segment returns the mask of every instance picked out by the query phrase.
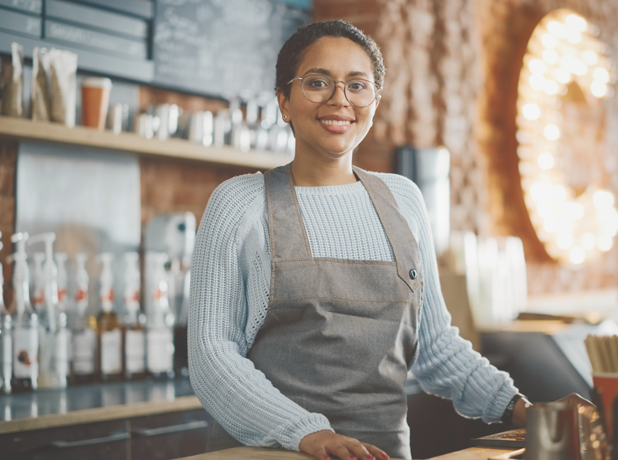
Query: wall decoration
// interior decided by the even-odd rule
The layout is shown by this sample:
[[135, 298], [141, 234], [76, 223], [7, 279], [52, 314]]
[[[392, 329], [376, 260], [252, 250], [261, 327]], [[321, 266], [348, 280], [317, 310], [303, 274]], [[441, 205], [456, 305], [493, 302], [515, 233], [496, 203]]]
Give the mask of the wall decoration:
[[547, 14], [537, 25], [529, 41], [519, 78], [517, 108], [517, 132], [519, 167], [522, 188], [527, 209], [538, 237], [551, 257], [560, 262], [577, 265], [593, 260], [613, 246], [618, 227], [618, 216], [614, 195], [610, 189], [611, 176], [608, 172], [610, 157], [607, 140], [608, 130], [606, 100], [614, 96], [615, 91], [612, 86], [616, 79], [616, 70], [608, 57], [608, 47], [598, 38], [600, 30], [581, 16], [565, 9], [560, 9]]

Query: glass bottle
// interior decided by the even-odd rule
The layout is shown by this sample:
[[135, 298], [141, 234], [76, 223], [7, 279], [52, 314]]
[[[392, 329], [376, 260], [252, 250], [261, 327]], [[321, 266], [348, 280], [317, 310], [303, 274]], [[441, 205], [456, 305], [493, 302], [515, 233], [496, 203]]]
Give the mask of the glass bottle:
[[96, 378], [96, 364], [97, 330], [96, 317], [88, 313], [88, 305], [89, 278], [85, 266], [87, 255], [79, 252], [76, 256], [77, 269], [76, 274], [76, 289], [69, 318], [69, 324], [72, 338], [71, 353], [71, 377], [72, 383], [79, 384], [95, 382]]
[[137, 380], [145, 377], [145, 336], [144, 331], [145, 317], [141, 310], [139, 301], [140, 287], [139, 254], [135, 252], [125, 254], [126, 269], [125, 274], [125, 291], [124, 295], [125, 309], [125, 314], [123, 318], [124, 332], [124, 360], [125, 378], [128, 380]]
[[112, 274], [111, 264], [113, 260], [113, 254], [109, 253], [104, 253], [97, 256], [97, 260], [101, 263], [103, 267], [100, 278], [100, 298], [101, 310], [97, 319], [98, 334], [99, 342], [99, 373], [102, 381], [122, 381], [122, 328], [120, 320], [114, 309], [113, 275]]
[[173, 331], [175, 318], [170, 309], [168, 295], [168, 278], [165, 267], [168, 258], [167, 254], [150, 252], [146, 256], [147, 280], [147, 305], [146, 318], [147, 370], [151, 378], [158, 380], [165, 380], [174, 376], [173, 363], [174, 350]]
[[67, 349], [66, 353], [67, 357], [67, 362], [66, 369], [68, 378], [70, 377], [70, 373], [72, 357], [72, 333], [70, 328], [68, 325], [68, 318], [69, 314], [68, 309], [68, 274], [66, 268], [66, 262], [68, 258], [67, 254], [63, 252], [54, 253], [54, 259], [56, 263], [57, 271], [58, 301], [58, 310], [67, 317], [66, 338]]
[[39, 369], [38, 384], [39, 388], [63, 388], [67, 386], [68, 366], [68, 341], [67, 318], [66, 313], [60, 310], [58, 304], [58, 272], [53, 255], [53, 243], [56, 237], [54, 233], [50, 232], [31, 237], [29, 244], [40, 242], [45, 243], [45, 261], [43, 266], [44, 276], [44, 308], [39, 314]]
[[185, 269], [181, 272], [182, 276], [179, 283], [182, 294], [176, 302], [176, 309], [174, 333], [174, 371], [177, 376], [188, 377], [188, 331], [187, 326], [189, 303], [190, 281], [191, 272], [190, 267], [190, 257], [189, 262], [185, 261], [184, 265]]
[[[11, 393], [12, 361], [13, 357], [12, 346], [12, 319], [5, 306], [3, 298], [3, 287], [4, 281], [2, 269], [2, 264], [0, 264], [0, 393]], [[0, 241], [0, 250], [4, 247]]]
[[33, 256], [34, 266], [32, 293], [32, 306], [37, 313], [39, 313], [45, 309], [45, 286], [43, 265], [45, 258], [45, 254], [42, 252], [35, 252]]
[[25, 243], [28, 238], [28, 234], [25, 232], [12, 234], [11, 240], [16, 246], [16, 251], [13, 256], [14, 266], [13, 282], [14, 292], [12, 304], [13, 346], [13, 371], [12, 392], [25, 392], [37, 389], [38, 371], [38, 350], [39, 346], [38, 325], [38, 317], [30, 303], [29, 286], [29, 273], [25, 248]]

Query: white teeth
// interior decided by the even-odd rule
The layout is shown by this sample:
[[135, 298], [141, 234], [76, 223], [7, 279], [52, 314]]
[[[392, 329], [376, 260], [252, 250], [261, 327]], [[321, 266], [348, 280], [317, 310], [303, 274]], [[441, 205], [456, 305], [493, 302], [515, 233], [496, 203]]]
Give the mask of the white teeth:
[[328, 125], [336, 125], [334, 126], [348, 125], [352, 122], [348, 121], [344, 121], [330, 120], [320, 120], [321, 123]]

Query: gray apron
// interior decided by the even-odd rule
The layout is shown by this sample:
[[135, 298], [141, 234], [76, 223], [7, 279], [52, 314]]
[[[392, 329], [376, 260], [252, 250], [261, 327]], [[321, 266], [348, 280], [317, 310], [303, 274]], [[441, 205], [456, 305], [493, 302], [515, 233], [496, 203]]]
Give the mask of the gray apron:
[[[375, 445], [392, 457], [411, 458], [409, 428], [406, 421], [407, 403], [404, 386], [408, 369], [415, 355], [422, 295], [422, 279], [418, 245], [386, 184], [378, 178], [354, 166], [354, 171], [365, 187], [375, 207], [395, 255], [395, 262], [313, 257], [297, 200], [290, 165], [267, 171], [265, 178], [268, 211], [272, 267], [268, 314], [247, 356], [283, 394], [308, 411], [325, 415], [335, 432]], [[206, 451], [242, 446], [216, 423], [210, 429]]]

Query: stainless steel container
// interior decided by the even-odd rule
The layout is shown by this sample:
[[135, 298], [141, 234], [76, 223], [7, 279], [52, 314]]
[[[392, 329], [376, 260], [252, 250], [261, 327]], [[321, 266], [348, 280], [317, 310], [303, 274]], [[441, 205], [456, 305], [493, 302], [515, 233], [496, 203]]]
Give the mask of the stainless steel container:
[[581, 460], [577, 409], [573, 406], [561, 403], [538, 403], [528, 409], [527, 420], [526, 449], [524, 456], [525, 460]]
[[190, 121], [188, 139], [193, 142], [199, 143], [205, 146], [211, 146], [213, 142], [213, 128], [214, 130], [213, 116], [212, 112], [208, 111], [204, 112], [198, 112], [192, 115]]

